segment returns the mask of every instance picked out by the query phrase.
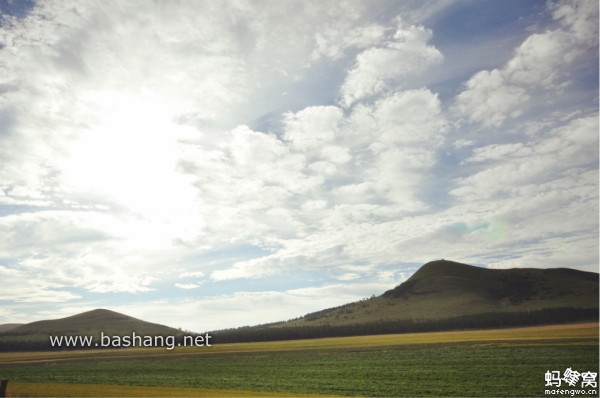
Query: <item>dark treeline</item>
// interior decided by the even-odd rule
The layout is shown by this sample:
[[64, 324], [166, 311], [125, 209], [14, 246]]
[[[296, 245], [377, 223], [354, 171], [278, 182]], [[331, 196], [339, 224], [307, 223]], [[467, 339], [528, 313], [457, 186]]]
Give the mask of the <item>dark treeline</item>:
[[486, 313], [485, 314], [469, 315], [437, 320], [403, 320], [333, 326], [329, 325], [286, 327], [268, 327], [260, 326], [221, 330], [211, 332], [213, 344], [241, 342], [251, 342], [318, 338], [403, 333], [474, 329], [487, 329], [548, 324], [556, 324], [587, 321], [599, 321], [599, 309], [563, 308], [555, 308], [526, 312]]
[[[549, 324], [556, 324], [599, 320], [599, 308], [588, 309], [576, 308], [554, 308], [527, 312], [486, 313], [482, 314], [461, 316], [437, 320], [408, 320], [386, 321], [370, 323], [332, 326], [328, 325], [313, 326], [279, 327], [266, 325], [214, 331], [208, 333], [211, 337], [211, 344], [289, 340], [368, 335], [476, 329], [488, 329]], [[39, 341], [39, 334], [36, 339], [29, 340], [22, 334], [8, 331], [0, 334], [0, 352], [15, 351], [35, 351], [89, 349], [102, 349], [102, 347], [91, 346], [51, 347], [49, 340]], [[175, 336], [175, 345], [182, 342], [182, 336]], [[103, 348], [120, 348], [111, 346]]]

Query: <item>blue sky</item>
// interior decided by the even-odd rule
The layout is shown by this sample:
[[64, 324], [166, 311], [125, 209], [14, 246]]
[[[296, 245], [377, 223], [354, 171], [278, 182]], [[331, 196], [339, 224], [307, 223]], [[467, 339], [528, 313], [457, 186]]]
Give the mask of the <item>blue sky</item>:
[[196, 331], [284, 320], [381, 293], [403, 282], [425, 262], [442, 258], [493, 268], [530, 267], [567, 267], [598, 272], [598, 10], [597, 1], [180, 1], [65, 1], [21, 2], [0, 0], [0, 262], [0, 323], [56, 318], [96, 308], [108, 308], [154, 322]]

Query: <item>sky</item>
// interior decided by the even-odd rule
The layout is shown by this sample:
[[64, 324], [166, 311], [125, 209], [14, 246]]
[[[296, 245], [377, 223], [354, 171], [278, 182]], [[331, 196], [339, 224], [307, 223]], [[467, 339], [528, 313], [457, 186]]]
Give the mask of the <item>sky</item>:
[[383, 293], [406, 280], [425, 262], [443, 258], [489, 268], [569, 268], [598, 272], [599, 238], [598, 1], [445, 0], [185, 1], [0, 0], [0, 323], [55, 319], [102, 307], [142, 319], [197, 332], [280, 321]]

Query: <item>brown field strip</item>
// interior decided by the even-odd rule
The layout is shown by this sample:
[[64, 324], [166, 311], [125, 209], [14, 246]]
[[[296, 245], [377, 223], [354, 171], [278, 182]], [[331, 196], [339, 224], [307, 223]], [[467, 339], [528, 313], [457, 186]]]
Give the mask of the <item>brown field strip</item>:
[[332, 396], [284, 393], [270, 392], [262, 392], [242, 390], [229, 390], [175, 387], [156, 387], [101, 384], [43, 383], [10, 382], [7, 389], [7, 397], [48, 397], [52, 396], [63, 397], [112, 397], [255, 397], [259, 396], [264, 397], [330, 397]]
[[548, 344], [561, 344], [569, 342], [574, 343], [578, 341], [599, 341], [599, 322], [499, 329], [434, 332], [360, 336], [313, 339], [247, 343], [214, 344], [210, 347], [175, 347], [172, 351], [161, 348], [148, 348], [142, 347], [118, 349], [32, 352], [16, 352], [0, 353], [0, 364], [15, 364], [103, 359], [134, 358], [166, 356], [212, 355], [226, 353], [335, 349], [366, 348], [370, 347], [421, 344], [477, 342], [510, 342], [514, 344], [538, 342]]

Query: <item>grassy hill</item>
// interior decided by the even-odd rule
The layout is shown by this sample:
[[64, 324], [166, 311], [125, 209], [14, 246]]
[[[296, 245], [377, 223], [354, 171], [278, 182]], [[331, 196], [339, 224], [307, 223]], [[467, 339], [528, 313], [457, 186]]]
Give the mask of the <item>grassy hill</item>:
[[24, 324], [18, 323], [8, 323], [4, 324], [0, 324], [0, 333], [6, 331], [10, 330], [23, 325]]
[[0, 332], [0, 350], [23, 347], [28, 348], [47, 348], [49, 341], [49, 336], [93, 336], [97, 339], [101, 332], [110, 336], [120, 336], [131, 335], [134, 331], [136, 335], [151, 336], [177, 336], [183, 334], [180, 330], [158, 324], [147, 322], [116, 312], [104, 309], [97, 309], [61, 319], [39, 321], [30, 323]]
[[599, 289], [598, 274], [565, 268], [547, 269], [524, 268], [520, 269], [488, 269], [445, 260], [429, 262], [423, 266], [404, 283], [378, 297], [346, 305], [309, 314], [292, 322], [279, 324], [279, 327], [314, 325], [345, 325], [357, 323], [397, 320], [434, 320], [453, 317], [486, 313], [524, 312], [555, 308], [598, 308]]
[[559, 323], [598, 319], [599, 274], [563, 268], [551, 269], [488, 269], [445, 260], [440, 260], [425, 264], [405, 282], [379, 296], [312, 313], [291, 321], [213, 332], [215, 342], [260, 340], [405, 332], [456, 329], [481, 328]]
[[[599, 276], [595, 273], [563, 268], [551, 269], [489, 269], [443, 260], [426, 263], [405, 282], [379, 296], [312, 313], [291, 321], [211, 332], [214, 343], [289, 339], [455, 329], [486, 328], [598, 320]], [[0, 332], [0, 350], [27, 348], [31, 349], [48, 348], [50, 335], [77, 335], [98, 337], [102, 331], [105, 335], [118, 336], [130, 335], [135, 331], [137, 335], [152, 336], [181, 336], [183, 332], [166, 326], [147, 322], [105, 309], [99, 309], [61, 319], [34, 322]]]

